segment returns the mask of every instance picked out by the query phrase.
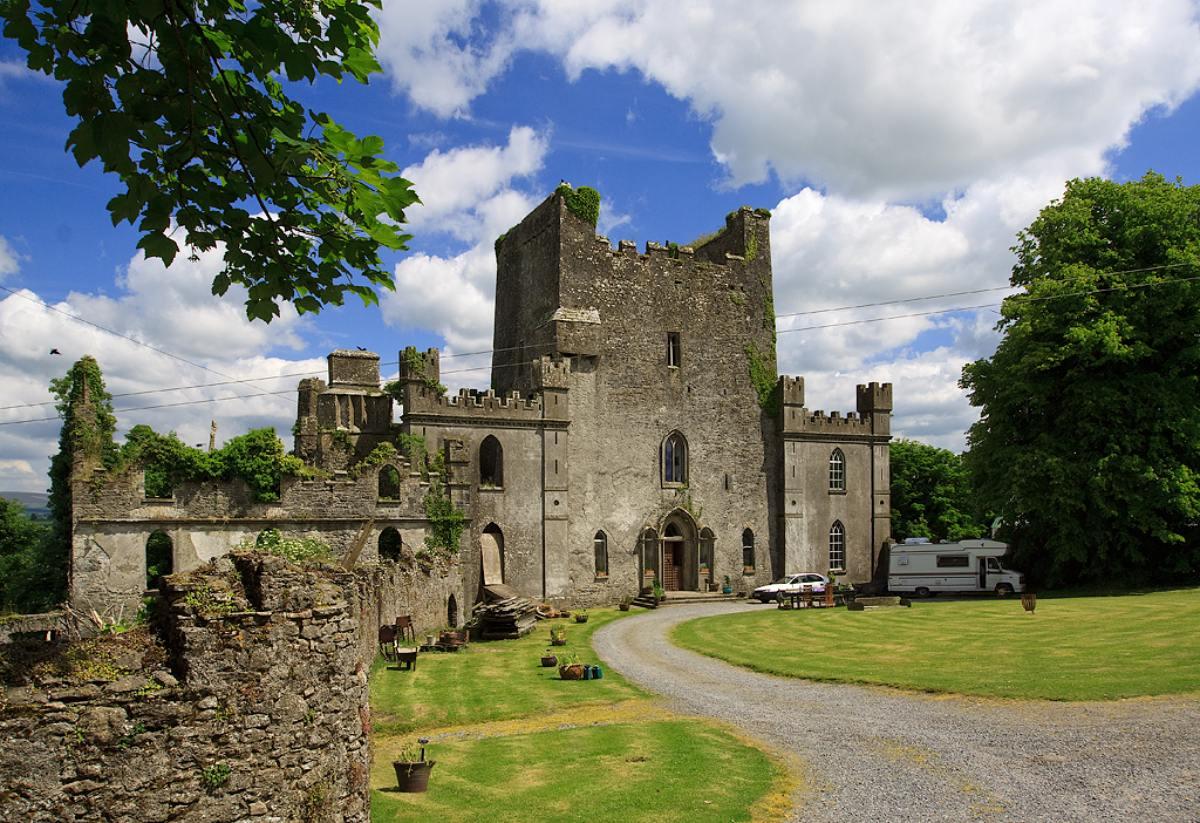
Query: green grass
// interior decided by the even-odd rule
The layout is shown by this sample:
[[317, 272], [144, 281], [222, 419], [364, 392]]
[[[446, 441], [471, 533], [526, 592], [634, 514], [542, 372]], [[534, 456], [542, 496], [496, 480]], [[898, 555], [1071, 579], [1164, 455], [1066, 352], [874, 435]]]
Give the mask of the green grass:
[[549, 645], [549, 628], [567, 625], [568, 645], [554, 649], [556, 653], [576, 652], [583, 663], [600, 663], [589, 645], [594, 631], [623, 614], [615, 610], [592, 611], [586, 624], [560, 620], [539, 622], [533, 633], [521, 639], [472, 644], [458, 653], [421, 653], [415, 672], [389, 670], [381, 659], [376, 661], [370, 676], [371, 702], [376, 732], [391, 734], [417, 729], [500, 720], [548, 712], [591, 703], [614, 702], [645, 695], [616, 672], [606, 670], [600, 681], [561, 682], [556, 668], [541, 668], [540, 656]]
[[[372, 820], [519, 821], [750, 821], [753, 803], [769, 793], [781, 770], [761, 751], [743, 744], [724, 731], [689, 719], [635, 724], [594, 726], [513, 736], [440, 743], [430, 755], [436, 760], [427, 794], [403, 794], [383, 788], [372, 791]], [[376, 786], [395, 786], [391, 763], [377, 757], [372, 782]]]
[[781, 611], [774, 609], [692, 620], [675, 628], [672, 639], [681, 646], [759, 671], [808, 679], [886, 685], [909, 689], [1015, 698], [1077, 701], [1200, 692], [1200, 588], [1132, 595], [1039, 598], [1035, 614], [1025, 614], [1018, 598], [1003, 600], [915, 601], [912, 607], [863, 612], [828, 610]]

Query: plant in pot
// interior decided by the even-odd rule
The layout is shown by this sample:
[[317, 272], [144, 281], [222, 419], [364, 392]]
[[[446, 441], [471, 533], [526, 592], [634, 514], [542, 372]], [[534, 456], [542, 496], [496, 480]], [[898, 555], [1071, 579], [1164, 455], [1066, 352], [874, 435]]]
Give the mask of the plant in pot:
[[542, 667], [552, 668], [558, 665], [558, 659], [552, 649], [547, 648], [545, 652], [541, 657], [541, 663]]
[[724, 575], [723, 580], [722, 593], [727, 595], [732, 594], [733, 591], [731, 583], [731, 579], [729, 575]]
[[426, 746], [430, 740], [422, 738], [417, 741], [417, 745], [407, 744], [401, 748], [393, 764], [397, 777], [399, 792], [426, 792], [431, 771], [436, 761], [426, 759]]
[[580, 624], [588, 622], [588, 614], [586, 610], [580, 610], [575, 612], [574, 616], [575, 622]]
[[565, 626], [558, 626], [550, 628], [550, 641], [552, 646], [565, 646], [567, 642]]
[[656, 582], [653, 588], [653, 593], [656, 599], [660, 602], [665, 601], [666, 597], [666, 593], [662, 586], [657, 583]]
[[650, 594], [653, 589], [655, 578], [653, 569], [644, 569], [642, 581], [642, 594]]
[[618, 605], [620, 611], [629, 611], [631, 607], [632, 603], [632, 597], [627, 595], [622, 597]]
[[564, 655], [559, 667], [560, 680], [581, 680], [584, 678], [585, 666], [579, 662], [579, 656], [575, 653]]

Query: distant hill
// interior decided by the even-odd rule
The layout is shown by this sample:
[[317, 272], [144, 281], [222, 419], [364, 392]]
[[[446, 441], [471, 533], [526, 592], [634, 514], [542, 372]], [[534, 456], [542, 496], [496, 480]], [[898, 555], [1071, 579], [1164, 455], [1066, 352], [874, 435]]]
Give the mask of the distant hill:
[[43, 492], [0, 491], [0, 497], [20, 503], [32, 517], [43, 518], [48, 518], [50, 514], [48, 506], [48, 494]]

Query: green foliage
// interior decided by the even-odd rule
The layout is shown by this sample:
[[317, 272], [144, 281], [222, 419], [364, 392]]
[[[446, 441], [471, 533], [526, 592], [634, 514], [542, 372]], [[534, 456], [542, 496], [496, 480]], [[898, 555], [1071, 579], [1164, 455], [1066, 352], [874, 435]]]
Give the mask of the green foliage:
[[203, 767], [200, 771], [200, 780], [201, 784], [206, 791], [212, 792], [224, 785], [228, 780], [232, 773], [231, 767], [227, 763], [221, 762]]
[[403, 249], [410, 235], [400, 233], [405, 208], [418, 201], [409, 182], [397, 176], [398, 165], [382, 158], [383, 140], [373, 135], [359, 139], [325, 113], [310, 111], [288, 95], [289, 84], [349, 77], [364, 84], [380, 67], [373, 55], [380, 34], [371, 14], [379, 0], [319, 0], [303, 3], [269, 0], [250, 4], [192, 0], [184, 2], [88, 3], [11, 0], [0, 4], [5, 34], [26, 52], [28, 66], [61, 82], [65, 112], [77, 122], [66, 143], [80, 167], [96, 160], [124, 186], [107, 205], [114, 223], [136, 223], [145, 255], [170, 264], [181, 250], [175, 228], [191, 255], [223, 246], [225, 268], [213, 281], [213, 293], [224, 294], [234, 283], [247, 287], [246, 315], [268, 321], [279, 314], [279, 301], [290, 301], [299, 312], [317, 311], [354, 293], [367, 303], [378, 302], [374, 287], [394, 288], [393, 277], [378, 255], [380, 247]]
[[312, 537], [284, 538], [277, 529], [269, 528], [261, 532], [253, 542], [246, 541], [238, 548], [250, 548], [284, 558], [291, 562], [301, 564], [329, 562], [334, 558], [330, 547], [322, 541]]
[[461, 535], [465, 527], [465, 515], [453, 503], [440, 481], [432, 480], [424, 499], [424, 507], [426, 516], [430, 523], [430, 533], [425, 536], [426, 547], [435, 553], [446, 555], [455, 555], [459, 552]]
[[747, 344], [744, 349], [747, 359], [749, 376], [752, 384], [757, 394], [760, 407], [769, 415], [773, 417], [777, 416], [781, 407], [782, 396], [779, 386], [773, 357], [769, 358], [754, 344]]
[[187, 592], [183, 599], [183, 604], [200, 615], [206, 617], [212, 617], [228, 615], [238, 610], [238, 606], [229, 592], [215, 590], [209, 586], [205, 585], [193, 589]]
[[752, 231], [751, 230], [747, 243], [744, 257], [747, 262], [752, 262], [757, 258], [758, 252], [758, 241], [757, 234]]
[[39, 612], [53, 606], [56, 601], [47, 598], [41, 588], [43, 571], [38, 567], [48, 552], [47, 542], [51, 539], [51, 528], [47, 523], [30, 519], [22, 505], [14, 501], [0, 498], [0, 611]]
[[1200, 568], [1200, 283], [1188, 281], [1200, 263], [1200, 186], [1188, 187], [1149, 173], [1141, 180], [1120, 184], [1101, 179], [1071, 180], [1062, 199], [1050, 204], [1018, 238], [1012, 282], [1026, 293], [1005, 299], [1000, 324], [1005, 336], [993, 357], [966, 365], [961, 383], [982, 415], [969, 432], [966, 462], [982, 504], [1002, 516], [1017, 566], [1049, 585], [1115, 578], [1131, 580], [1197, 578]]
[[[415, 347], [405, 347], [401, 355], [402, 362], [409, 374], [415, 376], [419, 375], [423, 385], [440, 396], [445, 394], [448, 389], [425, 371], [425, 360]], [[403, 399], [402, 395], [398, 398]]]
[[754, 209], [754, 214], [760, 217], [766, 218], [770, 218], [772, 215], [771, 211], [766, 208], [760, 207]]
[[562, 183], [556, 188], [556, 193], [563, 197], [567, 209], [577, 217], [595, 228], [598, 222], [600, 211], [601, 196], [595, 189], [584, 186], [575, 189], [570, 184]]
[[427, 454], [426, 442], [422, 436], [405, 433], [399, 433], [396, 438], [398, 446], [413, 467], [419, 471], [424, 479], [428, 479], [429, 472]]
[[171, 539], [163, 531], [155, 531], [148, 539], [146, 545], [146, 585], [148, 589], [154, 587], [158, 578], [163, 575], [173, 573], [173, 545]]
[[892, 533], [898, 538], [927, 537], [937, 541], [953, 541], [986, 536], [987, 526], [972, 516], [973, 502], [969, 478], [960, 456], [950, 451], [911, 440], [897, 439], [890, 443]]
[[181, 481], [222, 480], [241, 478], [247, 482], [258, 502], [278, 501], [280, 481], [283, 475], [308, 477], [322, 474], [293, 455], [285, 454], [283, 444], [272, 428], [257, 429], [230, 439], [222, 448], [208, 452], [185, 445], [173, 432], [162, 436], [143, 424], [132, 428], [119, 453], [116, 468], [124, 470], [140, 464], [145, 471], [147, 496], [170, 496], [173, 488]]

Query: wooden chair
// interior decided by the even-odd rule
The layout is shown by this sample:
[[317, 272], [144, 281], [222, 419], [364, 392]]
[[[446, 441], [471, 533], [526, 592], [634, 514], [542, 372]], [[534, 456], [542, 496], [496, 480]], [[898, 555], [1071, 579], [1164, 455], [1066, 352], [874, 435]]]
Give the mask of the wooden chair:
[[379, 627], [378, 634], [378, 638], [379, 652], [390, 662], [395, 661], [397, 648], [396, 645], [396, 627], [384, 625]]
[[396, 661], [410, 671], [415, 669], [419, 648], [411, 615], [404, 615], [396, 618], [395, 625], [391, 627], [396, 644], [395, 649]]

